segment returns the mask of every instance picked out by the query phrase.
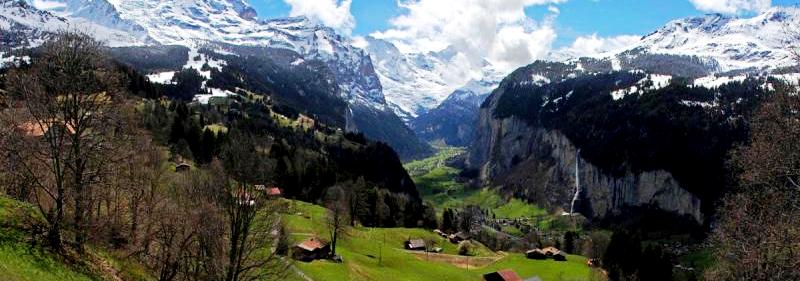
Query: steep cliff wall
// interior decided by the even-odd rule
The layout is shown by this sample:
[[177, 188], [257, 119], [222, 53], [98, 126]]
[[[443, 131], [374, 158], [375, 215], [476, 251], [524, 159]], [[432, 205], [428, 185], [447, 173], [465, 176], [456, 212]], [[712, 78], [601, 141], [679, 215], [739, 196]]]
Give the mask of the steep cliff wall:
[[468, 163], [471, 168], [479, 169], [481, 180], [488, 184], [498, 186], [506, 192], [554, 208], [569, 210], [575, 187], [575, 160], [579, 161], [578, 176], [581, 188], [577, 211], [589, 217], [600, 218], [621, 213], [626, 207], [653, 206], [682, 215], [689, 215], [699, 222], [703, 221], [700, 199], [680, 186], [669, 172], [662, 170], [645, 171], [637, 173], [628, 171], [622, 176], [611, 176], [577, 154], [578, 149], [565, 135], [558, 131], [532, 127], [525, 121], [516, 117], [497, 119], [493, 117], [492, 110], [496, 107], [497, 97], [502, 94], [502, 90], [496, 92], [481, 109], [476, 138], [471, 148]]

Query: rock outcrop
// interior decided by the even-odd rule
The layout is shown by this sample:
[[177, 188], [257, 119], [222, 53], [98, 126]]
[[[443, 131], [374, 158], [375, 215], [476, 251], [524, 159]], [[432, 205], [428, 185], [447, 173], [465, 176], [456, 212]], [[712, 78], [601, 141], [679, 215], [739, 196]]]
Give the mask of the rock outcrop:
[[575, 189], [576, 169], [575, 160], [579, 161], [577, 176], [580, 182], [580, 193], [577, 211], [590, 218], [603, 218], [608, 216], [621, 214], [627, 207], [655, 207], [681, 215], [689, 215], [700, 223], [704, 219], [699, 198], [681, 187], [669, 172], [662, 170], [647, 171], [636, 173], [628, 171], [621, 177], [608, 174], [578, 155], [578, 148], [563, 134], [558, 131], [532, 127], [525, 121], [516, 117], [497, 119], [493, 118], [492, 109], [496, 107], [497, 96], [503, 93], [499, 90], [482, 106], [478, 125], [476, 139], [472, 145], [467, 163], [470, 168], [479, 169], [480, 178], [484, 183], [499, 187], [507, 194], [511, 194], [556, 209], [569, 210]]

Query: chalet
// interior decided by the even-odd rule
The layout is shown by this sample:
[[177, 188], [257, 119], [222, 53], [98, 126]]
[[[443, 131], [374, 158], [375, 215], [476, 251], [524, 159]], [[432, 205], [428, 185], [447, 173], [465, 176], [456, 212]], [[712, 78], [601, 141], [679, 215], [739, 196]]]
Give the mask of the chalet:
[[64, 125], [63, 123], [50, 120], [51, 121], [43, 121], [39, 122], [31, 121], [25, 122], [16, 126], [16, 130], [22, 134], [27, 137], [38, 138], [43, 136], [49, 131], [51, 127], [62, 128], [66, 128], [69, 134], [75, 134], [76, 131], [72, 125]]
[[455, 244], [460, 243], [460, 242], [465, 240], [469, 240], [470, 238], [468, 234], [463, 232], [459, 232], [457, 233], [449, 235], [448, 238], [450, 242]]
[[539, 260], [551, 258], [556, 261], [566, 261], [566, 253], [554, 247], [547, 247], [542, 249], [533, 249], [526, 252], [526, 257], [530, 259], [541, 259]]
[[307, 115], [300, 114], [297, 120], [300, 125], [306, 128], [314, 128], [315, 126], [315, 120], [310, 117], [306, 116]]
[[46, 125], [42, 126], [34, 122], [26, 122], [21, 124], [16, 127], [17, 131], [28, 137], [40, 137], [44, 136], [47, 129], [42, 127], [46, 127]]
[[175, 171], [179, 173], [182, 173], [190, 171], [191, 167], [192, 166], [187, 163], [183, 162], [184, 163], [180, 163], [175, 166]]
[[276, 187], [268, 187], [265, 185], [255, 185], [254, 187], [256, 191], [264, 192], [267, 196], [268, 197], [278, 197], [282, 196], [282, 193], [280, 188]]
[[266, 192], [268, 197], [280, 197], [282, 194], [281, 190], [279, 188], [275, 187], [270, 187], [272, 188], [268, 188]]
[[505, 269], [490, 273], [488, 273], [483, 275], [483, 280], [488, 281], [523, 281], [523, 279], [511, 269]]
[[543, 249], [542, 249], [548, 257], [548, 258], [552, 258], [557, 261], [566, 261], [566, 253], [554, 247], [547, 247]]
[[315, 237], [306, 240], [300, 243], [293, 247], [292, 252], [292, 258], [300, 261], [309, 262], [314, 260], [327, 258], [330, 254], [330, 246], [326, 243]]
[[422, 239], [409, 239], [409, 240], [405, 242], [405, 247], [407, 250], [422, 251], [426, 250], [426, 244], [424, 240]]
[[553, 260], [558, 261], [565, 261], [567, 260], [566, 255], [563, 251], [561, 251], [554, 253], [552, 256]]
[[526, 251], [526, 256], [528, 259], [532, 259], [543, 260], [547, 258], [547, 256], [544, 251], [543, 251], [540, 249], [531, 249], [533, 250]]

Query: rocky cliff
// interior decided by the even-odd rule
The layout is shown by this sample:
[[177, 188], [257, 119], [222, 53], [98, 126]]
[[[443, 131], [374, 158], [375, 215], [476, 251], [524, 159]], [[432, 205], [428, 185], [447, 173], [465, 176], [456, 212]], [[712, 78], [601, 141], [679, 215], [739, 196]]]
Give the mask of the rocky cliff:
[[479, 169], [481, 180], [499, 186], [506, 192], [554, 208], [559, 208], [568, 211], [575, 191], [576, 175], [576, 160], [579, 161], [577, 177], [580, 182], [580, 193], [577, 211], [589, 217], [599, 218], [622, 213], [626, 207], [653, 206], [682, 215], [689, 215], [699, 222], [703, 221], [700, 199], [680, 186], [670, 173], [663, 170], [658, 170], [636, 173], [628, 171], [621, 177], [609, 175], [579, 155], [577, 147], [563, 134], [558, 131], [531, 127], [524, 121], [515, 117], [500, 119], [491, 118], [490, 108], [482, 108], [478, 128], [478, 134], [470, 154], [469, 165]]
[[[627, 211], [641, 208], [656, 209], [692, 218], [701, 224], [713, 212], [714, 203], [725, 193], [728, 176], [725, 164], [729, 151], [738, 143], [746, 139], [748, 116], [767, 92], [762, 86], [764, 79], [751, 79], [711, 89], [670, 82], [660, 76], [632, 72], [580, 75], [574, 78], [549, 74], [543, 71], [555, 69], [547, 65], [533, 65], [519, 70], [505, 79], [481, 106], [474, 141], [470, 146], [467, 168], [477, 170], [481, 183], [500, 188], [505, 194], [529, 200], [555, 210], [569, 211], [575, 197], [575, 211], [591, 218], [604, 218], [634, 214]], [[581, 191], [575, 196], [576, 180]], [[552, 83], [536, 83], [546, 79]]]

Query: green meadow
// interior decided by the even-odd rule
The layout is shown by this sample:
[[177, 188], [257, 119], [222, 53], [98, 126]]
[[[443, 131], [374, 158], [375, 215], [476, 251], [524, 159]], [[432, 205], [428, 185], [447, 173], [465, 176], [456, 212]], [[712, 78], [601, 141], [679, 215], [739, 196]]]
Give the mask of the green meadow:
[[[406, 228], [376, 228], [356, 227], [349, 230], [345, 238], [338, 243], [336, 252], [343, 257], [343, 264], [325, 260], [310, 262], [295, 262], [295, 266], [314, 280], [334, 281], [339, 280], [429, 280], [433, 281], [454, 280], [481, 280], [483, 274], [502, 269], [512, 269], [524, 278], [538, 277], [544, 280], [587, 280], [591, 272], [586, 265], [586, 258], [579, 256], [568, 256], [567, 262], [528, 260], [520, 253], [496, 253], [477, 243], [477, 249], [474, 256], [457, 256], [457, 246], [438, 236], [430, 230]], [[299, 242], [312, 236], [316, 236], [328, 241], [324, 208], [304, 202], [292, 201], [290, 211], [283, 216], [294, 242]], [[410, 238], [421, 238], [437, 240], [437, 246], [443, 248], [442, 255], [408, 252], [403, 249], [403, 242]]]
[[67, 266], [56, 256], [42, 248], [28, 243], [29, 235], [20, 229], [37, 222], [42, 219], [37, 209], [30, 205], [0, 196], [0, 279], [7, 281], [75, 281], [94, 280], [88, 276]]

